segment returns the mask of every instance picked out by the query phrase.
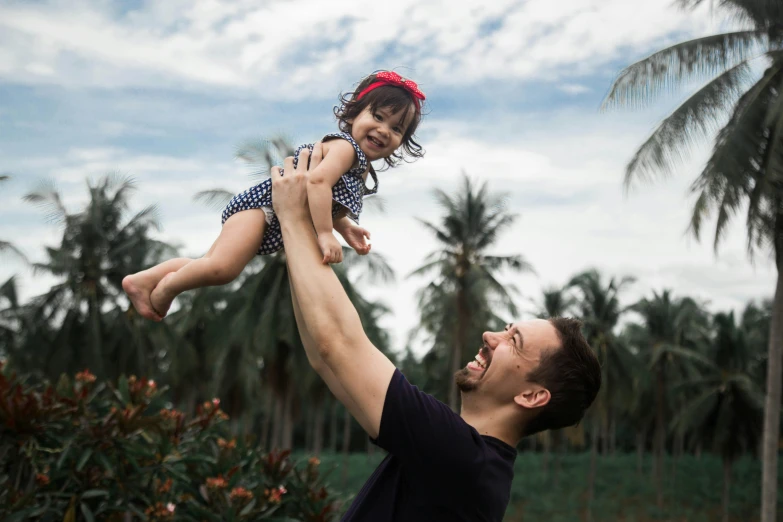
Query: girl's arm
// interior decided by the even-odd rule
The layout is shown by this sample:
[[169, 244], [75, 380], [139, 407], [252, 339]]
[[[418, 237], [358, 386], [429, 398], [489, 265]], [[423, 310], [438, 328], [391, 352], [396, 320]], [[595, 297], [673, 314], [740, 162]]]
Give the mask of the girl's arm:
[[349, 170], [355, 161], [356, 153], [351, 144], [344, 140], [329, 141], [327, 151], [322, 162], [309, 173], [307, 187], [308, 203], [314, 227], [318, 236], [318, 242], [323, 254], [325, 262], [337, 262], [341, 260], [342, 250], [332, 232], [333, 227], [332, 216], [332, 187], [338, 182], [339, 178]]

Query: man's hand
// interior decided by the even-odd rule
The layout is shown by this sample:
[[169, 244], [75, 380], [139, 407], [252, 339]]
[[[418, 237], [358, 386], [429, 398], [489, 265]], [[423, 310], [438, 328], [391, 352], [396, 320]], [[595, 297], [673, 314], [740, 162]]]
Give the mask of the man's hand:
[[[311, 154], [307, 148], [302, 148], [296, 170], [293, 166], [293, 157], [287, 157], [284, 161], [284, 175], [280, 176], [280, 168], [276, 166], [271, 169], [273, 209], [280, 222], [302, 219], [310, 220], [310, 214], [307, 199], [307, 167]], [[316, 160], [316, 150], [318, 156], [317, 160], [319, 164], [322, 156], [322, 149], [319, 143], [314, 149], [311, 159]]]
[[327, 233], [318, 234], [317, 241], [322, 254], [323, 254], [323, 264], [329, 264], [340, 263], [343, 259], [342, 248], [339, 242], [331, 231]]
[[340, 228], [335, 227], [338, 232], [345, 240], [349, 246], [355, 250], [358, 255], [365, 255], [369, 253], [371, 249], [371, 245], [368, 241], [370, 238], [370, 232], [366, 229], [355, 224], [349, 220], [345, 219], [346, 223], [341, 223]]

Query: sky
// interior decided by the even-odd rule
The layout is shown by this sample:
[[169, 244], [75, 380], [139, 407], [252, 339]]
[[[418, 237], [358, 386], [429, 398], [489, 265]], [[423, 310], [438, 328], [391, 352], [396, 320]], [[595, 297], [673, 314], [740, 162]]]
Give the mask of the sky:
[[[238, 192], [260, 181], [234, 155], [243, 142], [283, 134], [294, 144], [313, 142], [337, 128], [332, 112], [340, 93], [351, 91], [367, 73], [388, 68], [415, 80], [427, 96], [426, 113], [417, 135], [427, 154], [419, 161], [379, 173], [384, 211], [366, 209], [361, 223], [372, 232], [373, 251], [382, 254], [397, 272], [396, 284], [367, 287], [368, 296], [386, 301], [394, 313], [384, 319], [396, 349], [404, 348], [409, 330], [417, 324], [415, 291], [429, 281], [408, 276], [438, 244], [418, 220], [437, 222], [441, 213], [432, 193], [437, 188], [452, 194], [465, 174], [507, 200], [507, 209], [518, 217], [494, 247], [493, 254], [522, 254], [536, 273], [502, 275], [502, 282], [516, 288], [523, 319], [531, 316], [544, 288], [564, 284], [576, 273], [596, 267], [608, 277], [634, 276], [637, 280], [621, 295], [624, 305], [666, 289], [700, 299], [713, 311], [740, 310], [750, 300], [772, 297], [775, 280], [774, 265], [764, 253], [748, 260], [741, 218], [731, 228], [716, 254], [709, 231], [700, 243], [686, 233], [692, 199], [687, 190], [707, 159], [711, 141], [700, 142], [669, 179], [623, 192], [624, 166], [658, 123], [699, 85], [689, 85], [641, 110], [600, 111], [600, 105], [617, 74], [624, 67], [665, 46], [727, 28], [727, 22], [707, 7], [684, 12], [670, 0], [631, 2], [624, 0], [506, 0], [480, 1], [400, 0], [393, 2], [298, 0], [209, 1], [7, 0], [0, 3], [0, 171], [13, 177], [0, 186], [0, 239], [12, 242], [34, 261], [45, 260], [45, 245], [55, 245], [62, 231], [22, 197], [44, 180], [54, 181], [69, 209], [76, 212], [86, 199], [87, 181], [115, 171], [135, 178], [138, 189], [131, 200], [135, 209], [158, 204], [163, 228], [158, 237], [179, 246], [182, 254], [197, 258], [207, 250], [220, 231], [220, 212], [193, 200], [196, 191], [219, 187]], [[55, 281], [8, 257], [0, 258], [0, 283], [16, 273], [24, 300], [43, 292]], [[410, 346], [419, 354], [426, 346]]]

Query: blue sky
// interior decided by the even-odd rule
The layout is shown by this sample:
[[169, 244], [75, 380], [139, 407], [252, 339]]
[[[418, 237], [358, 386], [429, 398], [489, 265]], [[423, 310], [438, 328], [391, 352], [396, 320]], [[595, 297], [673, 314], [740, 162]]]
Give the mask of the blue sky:
[[[219, 231], [219, 213], [192, 201], [195, 191], [217, 186], [239, 191], [253, 183], [246, 168], [233, 158], [237, 146], [245, 140], [284, 133], [296, 143], [313, 141], [335, 128], [332, 110], [339, 93], [352, 89], [362, 76], [376, 69], [394, 69], [416, 80], [428, 96], [428, 112], [418, 135], [428, 154], [417, 163], [381, 173], [380, 187], [387, 213], [368, 212], [362, 221], [373, 233], [374, 250], [386, 255], [401, 277], [397, 285], [375, 291], [391, 305], [396, 315], [387, 319], [398, 348], [415, 322], [414, 291], [423, 281], [403, 279], [435, 245], [415, 217], [436, 221], [439, 211], [431, 195], [432, 188], [452, 190], [462, 170], [507, 196], [510, 209], [520, 214], [516, 224], [499, 242], [496, 253], [521, 253], [534, 265], [537, 275], [508, 275], [504, 280], [521, 288], [520, 304], [527, 311], [543, 286], [563, 283], [577, 271], [596, 266], [611, 275], [635, 275], [639, 280], [626, 295], [627, 302], [665, 287], [702, 298], [714, 309], [740, 308], [748, 299], [770, 296], [774, 282], [772, 264], [762, 257], [752, 266], [746, 258], [741, 226], [733, 227], [717, 258], [709, 241], [699, 244], [684, 235], [688, 214], [686, 187], [702, 166], [708, 144], [698, 149], [669, 182], [641, 187], [626, 198], [621, 185], [624, 165], [655, 125], [687, 92], [660, 102], [644, 111], [602, 113], [597, 108], [620, 68], [674, 42], [718, 30], [722, 19], [704, 10], [683, 13], [666, 0], [638, 3], [625, 0], [497, 0], [491, 3], [407, 0], [370, 4], [356, 0], [326, 3], [318, 0], [117, 2], [99, 1], [12, 1], [0, 4], [0, 170], [14, 176], [0, 191], [0, 238], [15, 242], [31, 259], [42, 260], [44, 244], [55, 242], [58, 232], [37, 209], [20, 200], [42, 178], [54, 179], [72, 210], [85, 197], [85, 179], [116, 170], [134, 176], [139, 186], [133, 205], [159, 204], [164, 228], [160, 238], [180, 244], [185, 255], [202, 255]], [[8, 258], [0, 267], [0, 281], [17, 272], [25, 299], [46, 288], [53, 280], [37, 276]]]

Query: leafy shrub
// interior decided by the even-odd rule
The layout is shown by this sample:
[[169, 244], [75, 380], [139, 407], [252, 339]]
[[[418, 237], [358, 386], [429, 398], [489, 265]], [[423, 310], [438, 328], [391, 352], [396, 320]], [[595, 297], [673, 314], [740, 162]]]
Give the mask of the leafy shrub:
[[338, 507], [333, 494], [323, 484], [317, 458], [296, 466], [287, 451], [264, 453], [249, 442], [230, 438], [218, 399], [202, 404], [192, 418], [166, 406], [162, 392], [153, 381], [133, 376], [119, 379], [116, 385], [95, 382], [95, 377], [86, 370], [76, 375], [73, 381], [63, 376], [55, 387], [47, 383], [30, 384], [15, 375], [5, 375], [0, 365], [0, 519], [9, 522], [31, 519], [45, 521], [107, 520], [196, 521], [286, 520], [327, 521], [335, 519]]

